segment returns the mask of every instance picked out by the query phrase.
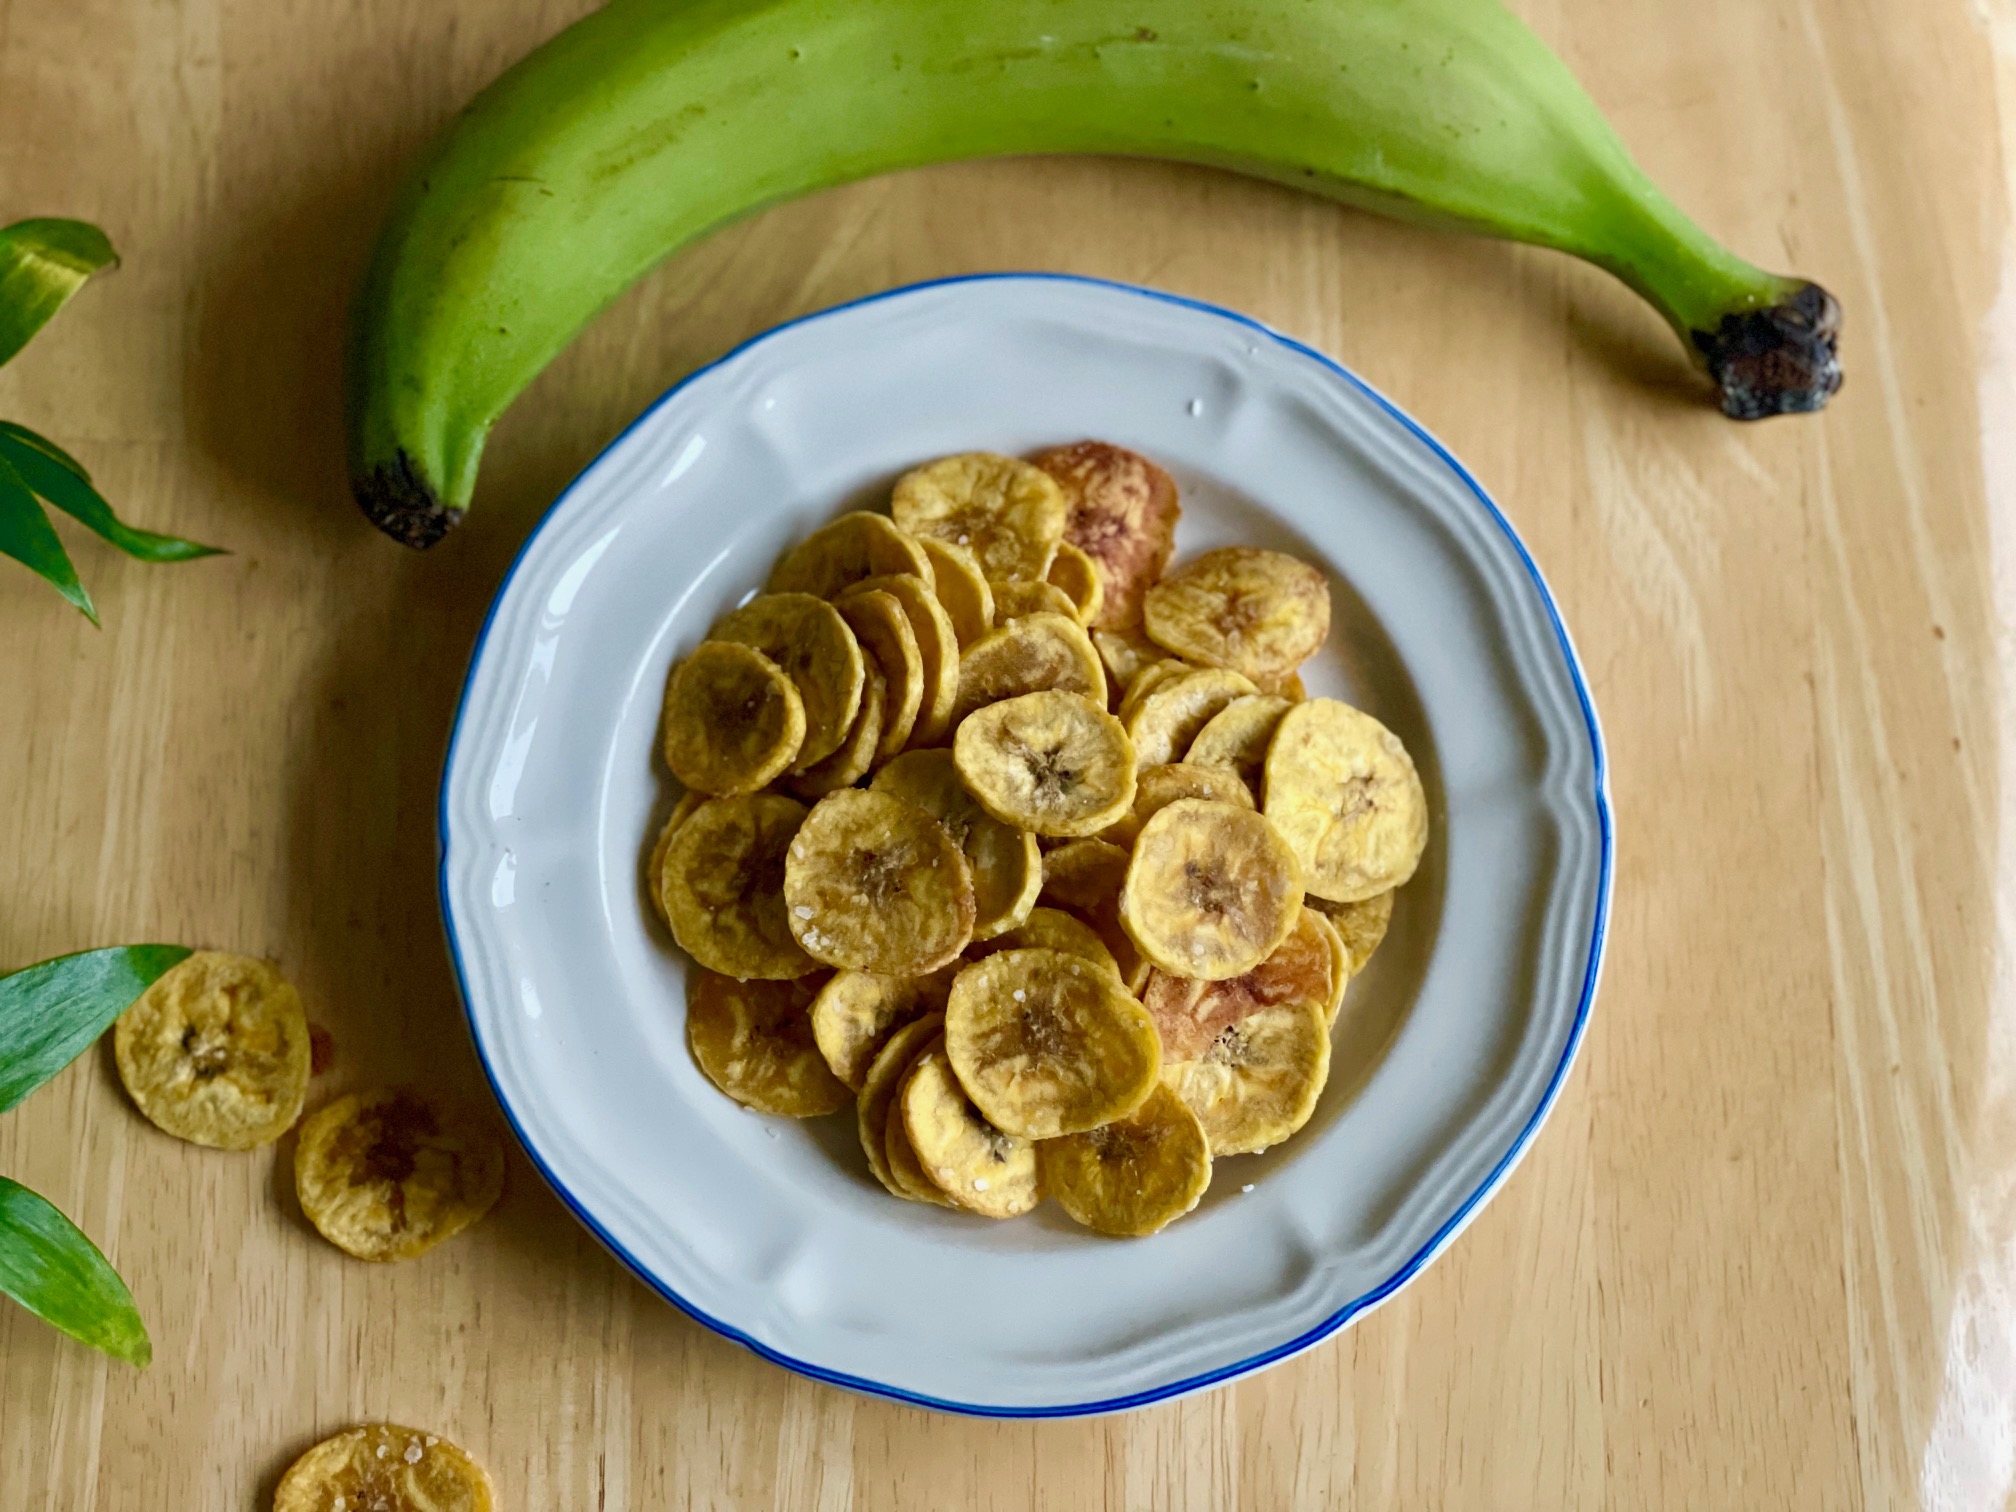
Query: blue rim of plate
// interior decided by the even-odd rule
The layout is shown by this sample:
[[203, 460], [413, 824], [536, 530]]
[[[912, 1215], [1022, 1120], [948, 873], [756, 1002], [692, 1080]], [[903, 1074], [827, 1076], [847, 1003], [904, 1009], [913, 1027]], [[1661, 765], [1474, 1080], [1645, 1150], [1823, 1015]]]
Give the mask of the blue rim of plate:
[[[1485, 489], [1432, 434], [1365, 380], [1330, 356], [1241, 313], [1200, 300], [1115, 280], [1055, 272], [993, 272], [925, 280], [828, 307], [773, 326], [688, 374], [656, 399], [570, 481], [529, 532], [496, 591], [477, 637], [453, 721], [437, 805], [437, 889], [444, 930], [471, 1039], [488, 1083], [515, 1136], [544, 1181], [583, 1225], [640, 1280], [690, 1318], [774, 1364], [811, 1379], [908, 1405], [967, 1416], [1002, 1419], [1060, 1418], [1126, 1411], [1231, 1381], [1308, 1349], [1395, 1294], [1427, 1266], [1503, 1183], [1552, 1109], [1574, 1062], [1590, 1018], [1604, 954], [1614, 871], [1615, 844], [1605, 744], [1583, 669], [1547, 583], [1522, 539]], [[659, 410], [704, 376], [784, 332], [851, 310], [933, 289], [1000, 281], [1048, 282], [1086, 285], [1162, 302], [1223, 319], [1320, 364], [1395, 420], [1459, 478], [1514, 547], [1544, 607], [1580, 704], [1593, 756], [1593, 794], [1600, 833], [1600, 867], [1582, 990], [1566, 1044], [1534, 1111], [1495, 1166], [1434, 1235], [1387, 1279], [1299, 1335], [1239, 1362], [1124, 1396], [1061, 1406], [1000, 1406], [947, 1400], [822, 1367], [775, 1350], [688, 1302], [618, 1242], [566, 1187], [527, 1137], [499, 1084], [476, 1024], [448, 891], [448, 793], [469, 694], [500, 605], [533, 544], [587, 475]]]

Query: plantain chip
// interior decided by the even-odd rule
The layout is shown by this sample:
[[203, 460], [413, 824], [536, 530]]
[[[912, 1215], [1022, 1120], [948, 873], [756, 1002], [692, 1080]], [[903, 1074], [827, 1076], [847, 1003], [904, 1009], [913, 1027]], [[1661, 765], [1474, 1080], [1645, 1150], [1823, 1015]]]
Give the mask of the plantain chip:
[[1282, 553], [1247, 546], [1210, 550], [1167, 576], [1148, 591], [1143, 602], [1146, 631], [1152, 640], [1194, 663], [1235, 670], [1256, 681], [1284, 680], [1322, 645], [1329, 633], [1330, 609], [1328, 582], [1318, 569]]
[[155, 981], [115, 1022], [114, 1047], [119, 1074], [136, 1106], [155, 1126], [180, 1139], [217, 1149], [250, 1149], [278, 1139], [300, 1116], [310, 1074], [310, 1033], [298, 991], [267, 963], [223, 952], [201, 951], [189, 956]]
[[1298, 1000], [1262, 1010], [1223, 1030], [1197, 1058], [1165, 1064], [1162, 1079], [1198, 1117], [1215, 1157], [1258, 1152], [1283, 1141], [1306, 1125], [1320, 1097], [1330, 1068], [1331, 1040], [1321, 1004]]
[[916, 540], [933, 568], [933, 590], [953, 627], [961, 652], [993, 627], [995, 612], [991, 588], [971, 550], [927, 535]]
[[912, 745], [931, 745], [941, 740], [947, 730], [958, 685], [960, 662], [959, 644], [952, 622], [931, 588], [915, 576], [903, 575], [867, 579], [848, 591], [849, 595], [880, 591], [895, 597], [908, 618], [918, 647], [923, 684], [917, 716], [910, 737]]
[[1160, 1034], [1165, 1062], [1196, 1058], [1225, 1029], [1266, 1008], [1285, 1003], [1309, 1001], [1325, 1008], [1326, 1023], [1334, 1019], [1333, 994], [1342, 1002], [1328, 925], [1314, 909], [1303, 909], [1287, 939], [1264, 960], [1238, 977], [1213, 982], [1186, 978], [1157, 969], [1151, 972], [1141, 997]]
[[1167, 805], [1147, 821], [1136, 841], [1120, 903], [1120, 915], [1129, 935], [1150, 963], [1176, 975], [1222, 981], [1250, 970], [1280, 945], [1294, 925], [1304, 888], [1294, 853], [1263, 816], [1225, 803], [1186, 799]]
[[1255, 693], [1254, 685], [1239, 673], [1221, 669], [1203, 669], [1166, 676], [1135, 701], [1123, 719], [1143, 767], [1168, 764], [1181, 760], [1196, 736], [1210, 720], [1237, 699]]
[[1128, 814], [1100, 834], [1101, 838], [1119, 847], [1131, 847], [1146, 821], [1170, 803], [1189, 798], [1228, 803], [1248, 810], [1257, 808], [1251, 793], [1235, 774], [1222, 768], [1202, 767], [1180, 762], [1143, 768], [1138, 774], [1136, 796]]
[[925, 1047], [942, 1042], [943, 1013], [937, 1010], [895, 1028], [870, 1061], [856, 1099], [859, 1139], [872, 1173], [891, 1194], [908, 1199], [911, 1194], [895, 1180], [887, 1155], [887, 1133], [890, 1115], [904, 1075]]
[[990, 939], [1019, 924], [1034, 905], [1043, 880], [1043, 861], [1034, 834], [990, 815], [967, 791], [958, 774], [952, 753], [941, 748], [908, 752], [879, 771], [870, 788], [923, 809], [942, 825], [964, 852], [971, 873], [975, 898], [974, 941]]
[[1041, 1177], [1045, 1187], [1075, 1221], [1102, 1234], [1117, 1237], [1149, 1236], [1195, 1208], [1212, 1178], [1212, 1151], [1197, 1116], [1168, 1087], [1158, 1085], [1136, 1112], [1091, 1130], [1047, 1141], [1038, 1146]]
[[1088, 628], [1095, 623], [1103, 606], [1104, 589], [1099, 567], [1081, 548], [1067, 541], [1060, 545], [1046, 577], [1046, 583], [1060, 590], [1072, 604], [1076, 620]]
[[645, 880], [647, 893], [654, 911], [669, 926], [664, 900], [664, 869], [672, 838], [677, 830], [707, 796], [688, 791], [681, 795], [655, 841], [646, 866]]
[[389, 1089], [341, 1097], [304, 1120], [295, 1154], [295, 1183], [302, 1210], [322, 1235], [354, 1257], [380, 1263], [416, 1257], [485, 1216], [501, 1194], [505, 1166], [502, 1145], [489, 1124], [444, 1108], [407, 1089]]
[[849, 1089], [829, 1067], [815, 1038], [811, 1007], [822, 984], [811, 978], [789, 981], [743, 981], [704, 970], [688, 978], [686, 1030], [689, 1047], [698, 1066], [713, 1084], [736, 1102], [765, 1113], [794, 1118], [815, 1117], [838, 1110], [849, 1102]]
[[886, 682], [878, 665], [871, 662], [866, 668], [863, 694], [854, 724], [840, 746], [824, 760], [787, 779], [785, 784], [794, 795], [813, 802], [829, 793], [852, 786], [872, 769], [880, 745], [886, 709]]
[[885, 685], [880, 737], [874, 755], [875, 766], [883, 765], [907, 747], [922, 709], [926, 686], [922, 653], [908, 614], [895, 595], [881, 588], [849, 593], [836, 605], [870, 660], [881, 670]]
[[1028, 693], [1051, 691], [1075, 693], [1105, 705], [1106, 687], [1103, 669], [1084, 629], [1067, 615], [1041, 611], [1004, 624], [974, 644], [961, 659], [951, 723], [955, 726], [976, 709]]
[[1094, 627], [1089, 635], [1108, 675], [1109, 703], [1117, 708], [1127, 688], [1138, 674], [1154, 663], [1167, 659], [1162, 649], [1146, 639], [1138, 630], [1119, 631]]
[[1286, 698], [1263, 693], [1238, 697], [1213, 716], [1194, 737], [1181, 760], [1192, 765], [1226, 768], [1235, 772], [1256, 799], [1262, 790], [1266, 752], [1282, 717], [1293, 704]]
[[1298, 920], [1298, 932], [1306, 925], [1320, 935], [1329, 959], [1329, 993], [1324, 1004], [1326, 1024], [1334, 1029], [1352, 973], [1350, 952], [1329, 916], [1305, 898], [1305, 906]]
[[1064, 531], [1066, 506], [1056, 481], [1030, 464], [996, 454], [976, 452], [948, 457], [909, 472], [895, 483], [891, 509], [896, 524], [913, 535], [936, 537], [970, 549], [989, 580], [1042, 580]]
[[976, 911], [970, 868], [956, 843], [941, 825], [923, 810], [882, 793], [849, 788], [820, 799], [791, 841], [784, 869], [783, 894], [789, 927], [807, 955], [832, 966], [884, 975], [919, 975], [949, 964], [970, 942]]
[[1172, 555], [1180, 505], [1177, 488], [1166, 472], [1136, 453], [1100, 441], [1086, 441], [1043, 452], [1035, 463], [1058, 481], [1066, 502], [1064, 539], [1096, 563], [1102, 582], [1102, 603], [1093, 622], [1107, 629], [1128, 629], [1141, 623], [1143, 595], [1160, 578]]
[[1152, 1020], [1113, 974], [1078, 957], [1047, 949], [1007, 950], [966, 967], [955, 979], [945, 1012], [946, 1051], [963, 1088], [985, 1118], [1001, 1130], [1035, 1140], [1090, 1129], [1133, 1111], [1147, 1097], [1160, 1071], [1160, 1048]]
[[845, 514], [807, 536], [780, 559], [765, 589], [769, 593], [804, 593], [830, 600], [864, 578], [890, 574], [910, 574], [931, 583], [934, 567], [918, 544], [888, 517], [863, 510]]
[[1091, 925], [1059, 909], [1037, 906], [1021, 924], [983, 945], [977, 945], [969, 951], [968, 960], [981, 959], [1000, 950], [1041, 948], [1054, 950], [1081, 958], [1119, 977], [1119, 968], [1110, 949]]
[[1174, 677], [1200, 670], [1189, 663], [1177, 659], [1164, 657], [1143, 666], [1127, 684], [1115, 712], [1124, 723], [1131, 719], [1141, 703], [1149, 694]]
[[898, 1029], [934, 1010], [942, 1010], [951, 983], [951, 967], [927, 975], [914, 977], [881, 976], [855, 971], [839, 971], [825, 982], [810, 1006], [812, 1035], [829, 1068], [847, 1087], [858, 1092], [877, 1053]]
[[1080, 624], [1075, 603], [1063, 590], [1048, 582], [1002, 581], [991, 584], [995, 607], [996, 622], [1003, 625], [1035, 613], [1055, 613]]
[[817, 965], [796, 943], [786, 915], [784, 893], [787, 849], [807, 813], [805, 805], [773, 793], [704, 801], [673, 834], [662, 867], [662, 903], [675, 939], [702, 967], [741, 979], [791, 979], [811, 973]]
[[710, 631], [710, 638], [752, 646], [779, 666], [798, 688], [806, 727], [792, 770], [802, 770], [832, 754], [854, 723], [865, 679], [864, 658], [857, 640], [836, 609], [821, 599], [804, 593], [764, 594], [722, 617]]
[[1312, 899], [1315, 908], [1327, 916], [1337, 933], [1348, 963], [1348, 975], [1354, 976], [1363, 970], [1387, 933], [1394, 904], [1394, 893], [1390, 890], [1351, 903], [1335, 903], [1322, 899]]
[[961, 723], [954, 738], [953, 759], [968, 790], [996, 818], [1042, 835], [1076, 837], [1102, 830], [1126, 812], [1136, 792], [1134, 751], [1117, 719], [1092, 700], [1071, 692], [1037, 692], [1006, 699], [975, 711]]
[[1318, 698], [1295, 706], [1284, 715], [1270, 746], [1265, 768], [1263, 811], [1297, 854], [1310, 894], [1337, 903], [1357, 902], [1395, 888], [1411, 878], [1425, 848], [1429, 824], [1424, 791], [1413, 763], [1400, 739], [1373, 717], [1334, 699]]
[[667, 766], [688, 790], [710, 795], [737, 795], [757, 791], [787, 770], [797, 758], [807, 728], [804, 706], [796, 685], [775, 662], [754, 647], [727, 641], [705, 641], [675, 666], [668, 680], [662, 718], [662, 746]]
[[923, 1052], [904, 1077], [897, 1104], [904, 1133], [923, 1175], [962, 1209], [990, 1218], [1006, 1219], [1032, 1210], [1041, 1199], [1035, 1146], [1025, 1139], [1002, 1132], [981, 1116], [957, 1081], [943, 1048]]
[[290, 1466], [274, 1492], [273, 1512], [495, 1512], [494, 1492], [487, 1474], [465, 1451], [437, 1435], [391, 1424], [372, 1424], [340, 1432], [309, 1449]]
[[1127, 849], [1099, 837], [1072, 840], [1044, 854], [1041, 901], [1089, 915], [1117, 903], [1130, 859]]

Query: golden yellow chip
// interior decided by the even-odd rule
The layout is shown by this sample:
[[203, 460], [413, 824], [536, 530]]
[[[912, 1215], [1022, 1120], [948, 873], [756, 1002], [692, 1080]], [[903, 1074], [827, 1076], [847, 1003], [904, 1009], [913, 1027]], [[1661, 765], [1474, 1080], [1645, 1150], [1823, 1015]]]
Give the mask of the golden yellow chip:
[[942, 825], [965, 854], [970, 869], [975, 897], [974, 941], [988, 940], [1022, 922], [1034, 905], [1043, 880], [1043, 860], [1034, 834], [990, 815], [967, 791], [957, 772], [952, 753], [942, 748], [907, 752], [879, 771], [870, 788], [923, 809]]
[[840, 747], [819, 763], [785, 780], [785, 785], [794, 795], [812, 802], [830, 793], [854, 785], [871, 770], [880, 747], [886, 708], [886, 682], [879, 666], [871, 662], [867, 667], [863, 693], [856, 719]]
[[1123, 719], [1143, 767], [1179, 762], [1196, 736], [1210, 720], [1237, 699], [1255, 693], [1254, 685], [1242, 675], [1225, 669], [1203, 669], [1167, 676], [1137, 700]]
[[1096, 833], [1124, 814], [1133, 800], [1136, 780], [1134, 752], [1118, 720], [1089, 698], [1070, 692], [1038, 692], [1010, 698], [977, 710], [960, 722], [952, 749], [957, 769], [969, 792], [995, 817], [1041, 835], [1073, 837]]
[[874, 763], [879, 766], [907, 748], [922, 708], [926, 685], [922, 654], [908, 614], [893, 593], [875, 589], [846, 594], [836, 605], [865, 652], [883, 674], [885, 702]]
[[196, 1144], [223, 1149], [250, 1149], [278, 1139], [299, 1117], [310, 1074], [310, 1035], [299, 993], [268, 963], [222, 952], [201, 950], [161, 975], [118, 1019], [114, 1032], [115, 1057], [121, 1079], [141, 1113], [164, 1132]]
[[787, 849], [807, 813], [805, 805], [773, 793], [703, 802], [673, 834], [663, 865], [661, 900], [675, 939], [702, 967], [741, 979], [794, 979], [816, 970], [816, 964], [797, 944], [787, 918], [783, 892]]
[[824, 983], [810, 1007], [810, 1022], [815, 1043], [834, 1075], [850, 1088], [859, 1092], [876, 1054], [898, 1029], [931, 1011], [942, 1009], [951, 984], [951, 967], [920, 977], [891, 977], [851, 971], [837, 972]]
[[1165, 653], [1137, 630], [1121, 631], [1093, 628], [1089, 635], [1108, 674], [1109, 704], [1117, 707], [1133, 679], [1149, 666], [1166, 659]]
[[948, 727], [958, 687], [960, 659], [959, 643], [952, 622], [933, 590], [918, 577], [904, 575], [868, 578], [847, 593], [886, 592], [898, 601], [908, 618], [918, 647], [923, 685], [917, 717], [910, 736], [911, 744], [930, 745], [939, 742]]
[[669, 677], [662, 715], [662, 747], [667, 766], [689, 790], [709, 795], [737, 795], [757, 791], [783, 773], [796, 760], [806, 732], [806, 716], [797, 686], [774, 661], [753, 647], [729, 641], [705, 641], [674, 667]]
[[918, 975], [949, 964], [970, 942], [976, 911], [970, 868], [947, 830], [923, 810], [882, 793], [849, 788], [826, 796], [814, 807], [790, 843], [782, 888], [789, 926], [807, 955], [836, 967], [885, 975]]
[[1313, 909], [1303, 909], [1287, 939], [1263, 961], [1239, 977], [1209, 982], [1153, 970], [1141, 997], [1160, 1034], [1165, 1061], [1196, 1058], [1225, 1029], [1263, 1009], [1288, 1002], [1309, 1001], [1324, 1007], [1328, 1023], [1336, 973], [1327, 924]]
[[888, 574], [910, 574], [931, 582], [934, 570], [917, 542], [898, 528], [889, 517], [865, 511], [846, 513], [808, 536], [780, 558], [765, 589], [769, 593], [799, 592], [830, 600], [864, 578]]
[[1188, 662], [1165, 657], [1141, 668], [1127, 684], [1115, 713], [1125, 722], [1129, 720], [1146, 697], [1170, 679], [1199, 670]]
[[1145, 823], [1135, 843], [1119, 910], [1129, 936], [1153, 965], [1180, 976], [1221, 981], [1243, 974], [1273, 952], [1292, 930], [1304, 890], [1295, 855], [1262, 815], [1224, 803], [1185, 798], [1163, 808]]
[[1179, 762], [1143, 768], [1138, 774], [1136, 796], [1128, 814], [1100, 834], [1100, 838], [1122, 847], [1131, 847], [1146, 821], [1170, 803], [1190, 798], [1221, 802], [1248, 809], [1257, 808], [1251, 792], [1233, 771]]
[[414, 1258], [476, 1222], [492, 1209], [502, 1191], [505, 1159], [499, 1138], [488, 1123], [440, 1106], [409, 1090], [390, 1089], [341, 1097], [303, 1121], [294, 1161], [295, 1183], [302, 1210], [323, 1236], [356, 1258], [377, 1262]]
[[1286, 698], [1263, 693], [1236, 698], [1210, 719], [1195, 736], [1181, 760], [1191, 765], [1224, 768], [1236, 773], [1256, 798], [1262, 788], [1266, 752], [1282, 717], [1293, 704]]
[[1102, 1234], [1123, 1238], [1150, 1235], [1195, 1208], [1212, 1178], [1211, 1146], [1195, 1114], [1169, 1088], [1159, 1085], [1133, 1114], [1095, 1129], [1045, 1142], [1038, 1147], [1043, 1185], [1075, 1221]]
[[1171, 557], [1180, 509], [1177, 487], [1167, 473], [1139, 454], [1099, 441], [1086, 441], [1041, 453], [1035, 463], [1059, 482], [1067, 504], [1064, 539], [1084, 551], [1096, 563], [1103, 583], [1102, 603], [1094, 623], [1109, 629], [1128, 629], [1141, 622], [1143, 595], [1161, 576]]
[[993, 628], [995, 612], [992, 592], [975, 556], [966, 548], [928, 536], [917, 541], [934, 568], [933, 590], [952, 623], [961, 651]]
[[1404, 884], [1412, 876], [1426, 846], [1428, 823], [1425, 795], [1414, 765], [1401, 740], [1373, 717], [1334, 699], [1318, 698], [1295, 706], [1283, 717], [1270, 746], [1265, 768], [1263, 810], [1299, 858], [1309, 893], [1339, 903], [1365, 900]]
[[1078, 623], [1088, 627], [1095, 623], [1103, 606], [1103, 585], [1098, 566], [1082, 549], [1066, 541], [1059, 548], [1046, 577], [1046, 583], [1060, 590], [1072, 604]]
[[832, 754], [852, 727], [862, 694], [865, 672], [864, 655], [851, 629], [833, 606], [806, 593], [763, 594], [724, 616], [710, 631], [710, 638], [752, 646], [776, 663], [791, 679], [799, 693], [806, 725], [793, 770], [802, 770]]
[[1299, 672], [1292, 672], [1283, 677], [1256, 680], [1263, 693], [1284, 698], [1291, 704], [1303, 702], [1307, 697], [1306, 689]]
[[1326, 1024], [1334, 1029], [1352, 973], [1350, 953], [1339, 932], [1328, 916], [1307, 899], [1297, 925], [1298, 932], [1306, 925], [1320, 935], [1330, 963], [1329, 992], [1324, 1005]]
[[1107, 699], [1104, 671], [1085, 631], [1067, 615], [1041, 612], [1004, 624], [977, 642], [962, 656], [951, 723], [955, 726], [975, 709], [1029, 693], [1052, 691], [1075, 693], [1092, 699], [1103, 707]]
[[1160, 1047], [1152, 1019], [1110, 971], [1054, 949], [1005, 950], [965, 968], [956, 978], [946, 1008], [946, 1051], [962, 1086], [984, 1117], [1001, 1130], [1035, 1140], [1090, 1129], [1131, 1112], [1147, 1097], [1160, 1071]]
[[1336, 931], [1347, 958], [1349, 974], [1354, 976], [1363, 970], [1386, 935], [1394, 903], [1394, 893], [1389, 890], [1355, 902], [1337, 903], [1324, 899], [1312, 899], [1313, 906], [1326, 915]]
[[1027, 463], [992, 453], [975, 452], [945, 458], [905, 474], [894, 486], [891, 511], [896, 524], [913, 535], [936, 537], [970, 549], [989, 580], [1042, 579], [1063, 535], [1066, 509], [1064, 496], [1052, 477]]
[[1079, 623], [1076, 606], [1064, 591], [1048, 582], [1013, 581], [992, 583], [996, 623], [1004, 625], [1014, 620], [1038, 613], [1055, 613]]
[[463, 1450], [437, 1435], [392, 1424], [373, 1424], [341, 1432], [315, 1445], [294, 1462], [275, 1489], [272, 1512], [495, 1512], [494, 1492], [486, 1472]]
[[682, 794], [655, 841], [646, 865], [645, 886], [653, 909], [662, 921], [669, 923], [664, 901], [664, 869], [672, 838], [677, 830], [707, 796], [689, 791]]
[[893, 1101], [888, 1111], [884, 1133], [885, 1159], [891, 1174], [893, 1191], [907, 1200], [954, 1209], [958, 1205], [929, 1179], [911, 1142], [902, 1115], [899, 1098]]
[[1119, 976], [1119, 969], [1113, 955], [1097, 931], [1089, 924], [1057, 908], [1036, 907], [1021, 924], [983, 945], [976, 945], [969, 951], [968, 960], [982, 959], [1001, 950], [1041, 948], [1076, 956]]
[[794, 1118], [815, 1117], [838, 1110], [850, 1100], [849, 1088], [830, 1069], [815, 1038], [810, 1008], [821, 985], [815, 977], [793, 981], [743, 981], [704, 970], [688, 977], [686, 1035], [696, 1063], [714, 1085], [736, 1102], [765, 1113]]
[[1008, 1219], [1033, 1209], [1041, 1199], [1035, 1146], [1025, 1139], [1001, 1131], [981, 1116], [957, 1081], [943, 1048], [922, 1053], [905, 1077], [896, 1104], [908, 1143], [924, 1176], [961, 1208], [988, 1218]]
[[1284, 679], [1324, 643], [1330, 628], [1330, 601], [1327, 580], [1319, 570], [1284, 553], [1248, 547], [1227, 547], [1204, 553], [1150, 588], [1144, 600], [1144, 622], [1150, 638], [1180, 656], [1201, 664], [1232, 669], [1257, 680]]
[[887, 1157], [887, 1129], [892, 1109], [904, 1075], [920, 1053], [928, 1046], [942, 1041], [943, 1015], [942, 1011], [928, 1013], [894, 1030], [871, 1060], [856, 1099], [859, 1139], [873, 1175], [891, 1194], [908, 1199], [910, 1193], [896, 1181]]
[[1095, 837], [1070, 841], [1044, 854], [1041, 900], [1084, 913], [1093, 913], [1106, 906], [1117, 907], [1129, 860], [1129, 851], [1116, 844]]
[[1320, 1003], [1297, 1001], [1261, 1010], [1222, 1031], [1198, 1058], [1165, 1064], [1162, 1079], [1199, 1118], [1214, 1156], [1255, 1153], [1277, 1144], [1302, 1128], [1315, 1109], [1329, 1073], [1331, 1050], [1329, 1029]]

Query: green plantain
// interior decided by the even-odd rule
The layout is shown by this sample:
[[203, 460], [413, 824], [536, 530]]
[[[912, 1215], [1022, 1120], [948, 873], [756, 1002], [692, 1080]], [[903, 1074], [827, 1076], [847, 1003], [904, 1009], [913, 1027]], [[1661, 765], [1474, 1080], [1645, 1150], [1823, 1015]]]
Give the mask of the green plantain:
[[500, 413], [598, 310], [668, 253], [740, 214], [814, 189], [923, 163], [1005, 154], [1090, 153], [1153, 156], [1233, 169], [1404, 218], [1558, 248], [1609, 270], [1658, 308], [1718, 386], [1725, 411], [1741, 419], [1821, 407], [1838, 386], [1838, 306], [1818, 285], [1761, 272], [1708, 238], [1651, 184], [1562, 62], [1496, 0], [689, 0], [613, 0], [521, 61], [480, 95], [420, 164], [385, 228], [358, 302], [349, 364], [351, 473], [358, 500], [377, 525], [411, 546], [436, 542], [467, 509], [487, 434]]

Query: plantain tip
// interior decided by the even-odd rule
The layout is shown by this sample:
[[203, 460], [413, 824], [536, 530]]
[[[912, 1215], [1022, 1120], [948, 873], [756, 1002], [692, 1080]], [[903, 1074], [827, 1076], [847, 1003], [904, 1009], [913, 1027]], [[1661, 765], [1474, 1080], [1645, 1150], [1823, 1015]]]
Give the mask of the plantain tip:
[[464, 510], [445, 504], [403, 449], [388, 463], [381, 463], [353, 477], [353, 493], [361, 509], [376, 526], [401, 544], [423, 550], [436, 544], [461, 520]]
[[1821, 286], [1807, 281], [1770, 306], [1725, 315], [1714, 331], [1692, 331], [1692, 338], [1720, 392], [1724, 413], [1737, 420], [1756, 420], [1784, 414], [1818, 412], [1841, 387], [1843, 377], [1837, 348], [1842, 311], [1837, 300]]

